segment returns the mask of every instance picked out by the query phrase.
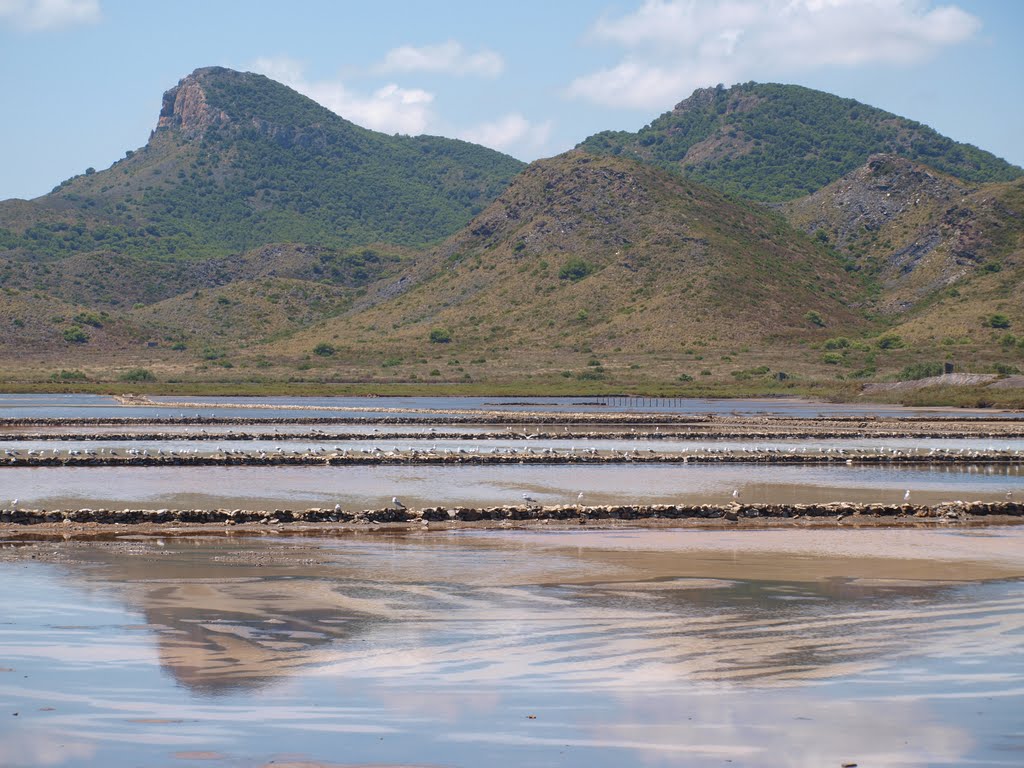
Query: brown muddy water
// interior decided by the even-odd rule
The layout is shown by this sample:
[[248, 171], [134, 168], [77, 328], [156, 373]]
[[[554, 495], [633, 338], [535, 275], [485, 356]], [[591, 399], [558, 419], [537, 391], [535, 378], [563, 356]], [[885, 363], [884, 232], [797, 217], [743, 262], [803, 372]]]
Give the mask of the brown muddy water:
[[5, 590], [0, 628], [0, 766], [578, 766], [667, 765], [706, 766], [1020, 766], [1024, 757], [1024, 529], [896, 530], [460, 532], [344, 535], [333, 538], [212, 536], [0, 543], [0, 574]]

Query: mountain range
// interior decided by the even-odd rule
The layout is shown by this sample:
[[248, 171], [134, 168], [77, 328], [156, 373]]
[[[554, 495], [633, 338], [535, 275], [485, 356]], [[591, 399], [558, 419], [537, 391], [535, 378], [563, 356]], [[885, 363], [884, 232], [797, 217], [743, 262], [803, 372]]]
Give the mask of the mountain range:
[[358, 127], [292, 90], [259, 75], [204, 67], [169, 89], [149, 142], [110, 167], [71, 178], [40, 199], [0, 201], [0, 361], [11, 384], [51, 377], [69, 384], [155, 378], [165, 383], [260, 382], [301, 387], [335, 382], [437, 384], [545, 391], [782, 388], [840, 381], [861, 382], [934, 373], [945, 364], [1007, 376], [1024, 363], [1024, 262], [1024, 171], [978, 148], [953, 141], [920, 124], [850, 100], [796, 86], [754, 83], [700, 90], [636, 133], [600, 132], [563, 155], [526, 165], [492, 150], [450, 138], [387, 136]]

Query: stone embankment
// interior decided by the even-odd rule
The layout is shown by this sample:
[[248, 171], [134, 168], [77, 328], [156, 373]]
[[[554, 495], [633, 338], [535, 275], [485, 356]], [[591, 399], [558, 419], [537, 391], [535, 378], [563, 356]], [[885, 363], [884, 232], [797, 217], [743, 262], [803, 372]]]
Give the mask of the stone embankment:
[[478, 453], [469, 451], [436, 453], [415, 451], [342, 453], [248, 453], [233, 451], [229, 453], [122, 455], [99, 454], [61, 455], [12, 455], [0, 457], [0, 468], [27, 467], [187, 467], [364, 466], [449, 466], [546, 465], [665, 464], [762, 464], [785, 465], [948, 465], [981, 464], [1024, 465], [1024, 456], [1018, 451], [939, 451], [932, 453], [909, 453], [905, 452], [861, 453], [716, 452], [702, 453], [610, 452], [602, 453], [559, 451], [544, 449], [531, 452], [521, 451]]
[[484, 507], [430, 507], [418, 510], [395, 508], [355, 511], [325, 508], [260, 510], [226, 509], [76, 509], [54, 510], [30, 509], [0, 509], [0, 524], [25, 526], [45, 524], [156, 525], [198, 524], [239, 525], [414, 523], [424, 524], [457, 522], [574, 521], [585, 524], [591, 521], [690, 520], [716, 520], [728, 523], [744, 520], [794, 520], [848, 522], [890, 520], [916, 521], [923, 520], [955, 522], [993, 518], [1024, 518], [1024, 504], [1012, 501], [998, 502], [956, 501], [934, 505], [829, 503], [822, 504], [639, 505], [582, 506], [578, 505], [543, 506], [533, 505]]
[[724, 425], [711, 429], [706, 427], [689, 429], [570, 431], [513, 430], [468, 432], [443, 432], [435, 429], [422, 431], [328, 432], [316, 429], [302, 432], [216, 431], [152, 431], [66, 432], [0, 432], [0, 442], [77, 441], [100, 442], [157, 441], [304, 441], [339, 442], [377, 440], [456, 440], [479, 441], [519, 439], [528, 440], [634, 440], [655, 441], [678, 440], [787, 440], [872, 439], [1024, 439], [1024, 420], [998, 430], [981, 428], [943, 429], [916, 428], [905, 425], [898, 428], [865, 430], [853, 429], [788, 429], [781, 425], [773, 430], [758, 430], [747, 428], [730, 428]]

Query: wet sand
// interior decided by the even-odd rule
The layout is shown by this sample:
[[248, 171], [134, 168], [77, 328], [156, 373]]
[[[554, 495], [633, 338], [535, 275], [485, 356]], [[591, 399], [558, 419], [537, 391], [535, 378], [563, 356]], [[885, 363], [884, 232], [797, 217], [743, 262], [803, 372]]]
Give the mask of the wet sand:
[[[518, 553], [530, 567], [502, 573], [475, 572], [469, 560], [461, 571], [446, 571], [446, 576], [468, 584], [515, 584], [637, 582], [659, 582], [676, 579], [741, 579], [807, 581], [840, 577], [872, 581], [951, 582], [1024, 577], [1024, 525], [1008, 525], [1005, 517], [983, 526], [919, 525], [913, 528], [896, 525], [867, 524], [838, 527], [833, 523], [776, 526], [763, 521], [747, 521], [746, 525], [728, 526], [717, 520], [688, 525], [654, 524], [644, 527], [612, 521], [585, 531], [574, 525], [521, 524], [515, 528], [455, 522], [434, 530], [396, 525], [331, 527], [309, 525], [272, 529], [238, 526], [226, 531], [200, 526], [83, 526], [43, 525], [0, 530], [0, 561], [22, 561], [26, 556], [60, 561], [92, 548], [159, 553], [163, 541], [182, 540], [181, 546], [224, 546], [230, 561], [268, 568], [282, 567], [300, 576], [323, 572], [336, 548], [370, 542], [412, 552], [426, 547], [438, 551], [472, 550], [487, 553]], [[415, 556], [410, 561], [396, 560], [389, 568], [389, 578], [399, 581], [429, 578], [430, 564]], [[577, 563], [571, 570], [563, 567], [567, 559]], [[155, 578], [167, 578], [157, 570], [149, 572]]]

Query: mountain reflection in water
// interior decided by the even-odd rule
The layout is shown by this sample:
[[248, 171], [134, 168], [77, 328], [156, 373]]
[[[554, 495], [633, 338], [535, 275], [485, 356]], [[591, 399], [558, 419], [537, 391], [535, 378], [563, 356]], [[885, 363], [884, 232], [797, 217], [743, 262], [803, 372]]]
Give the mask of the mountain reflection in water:
[[283, 757], [407, 764], [667, 764], [828, 765], [850, 757], [872, 765], [930, 765], [984, 758], [996, 765], [1016, 765], [1013, 739], [1024, 713], [1024, 559], [1017, 530], [968, 535], [926, 531], [810, 531], [803, 545], [766, 533], [650, 532], [405, 535], [299, 539], [217, 538], [39, 543], [0, 550], [0, 570], [11, 590], [9, 621], [0, 627], [0, 701], [20, 715], [0, 720], [0, 744], [17, 745], [22, 758], [0, 745], [0, 765], [59, 765], [65, 758], [38, 745], [43, 732], [68, 744], [68, 765], [116, 765], [161, 762], [176, 754], [210, 751], [251, 766]]

